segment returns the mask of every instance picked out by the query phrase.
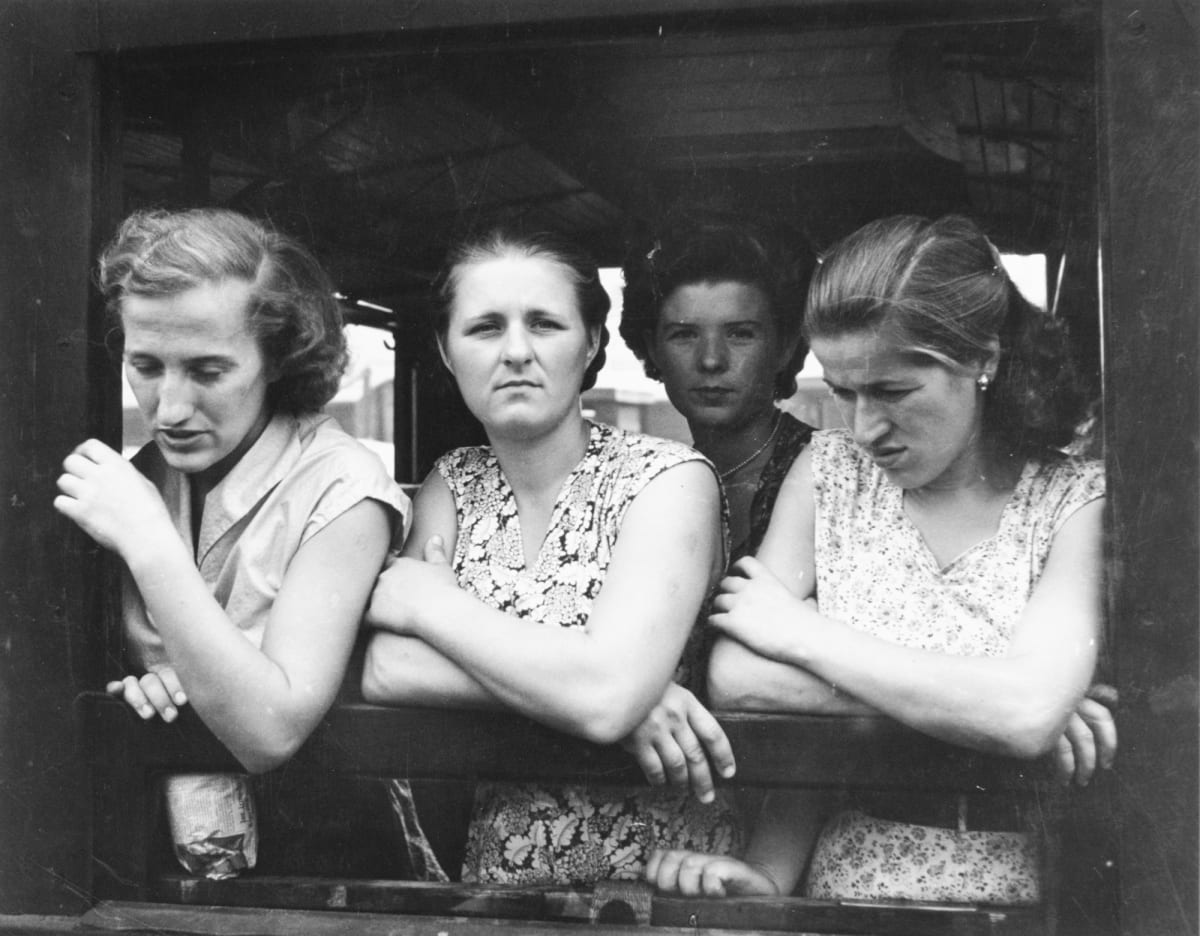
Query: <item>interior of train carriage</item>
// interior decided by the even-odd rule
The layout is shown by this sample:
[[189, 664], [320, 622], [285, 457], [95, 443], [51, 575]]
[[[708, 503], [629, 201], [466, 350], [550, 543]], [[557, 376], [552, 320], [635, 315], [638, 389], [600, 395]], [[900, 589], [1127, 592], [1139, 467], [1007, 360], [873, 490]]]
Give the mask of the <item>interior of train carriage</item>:
[[[1067, 3], [1044, 15], [1027, 3], [1014, 13], [922, 15], [923, 4], [863, 4], [813, 17], [802, 6], [598, 19], [556, 16], [540, 22], [240, 43], [226, 27], [221, 42], [105, 51], [100, 57], [100, 238], [134, 207], [217, 204], [266, 217], [312, 246], [335, 280], [361, 356], [332, 409], [354, 434], [375, 442], [402, 482], [418, 482], [438, 453], [479, 436], [440, 376], [428, 329], [428, 287], [450, 243], [463, 233], [506, 220], [567, 233], [613, 270], [640, 236], [678, 205], [767, 219], [797, 245], [818, 253], [867, 220], [889, 214], [965, 212], [980, 220], [1006, 256], [1031, 258], [1021, 288], [1069, 322], [1083, 372], [1098, 395], [1101, 387], [1097, 181], [1098, 91], [1094, 10]], [[586, 405], [598, 418], [665, 434], [680, 433], [656, 386], [639, 378], [636, 362], [617, 356]], [[1088, 881], [1081, 916], [1112, 930], [1113, 878]], [[811, 421], [829, 423], [813, 380], [789, 404]], [[116, 427], [116, 396], [95, 390], [107, 408], [100, 421]], [[125, 442], [138, 443], [135, 418], [125, 420]], [[114, 389], [119, 379], [115, 355], [107, 374]]]
[[[1034, 258], [1021, 279], [1025, 292], [1071, 321], [1084, 370], [1099, 389], [1095, 264], [1093, 35], [1085, 22], [931, 23], [891, 21], [822, 28], [801, 17], [692, 15], [561, 25], [462, 30], [397, 41], [212, 49], [119, 57], [112, 119], [117, 122], [122, 208], [216, 203], [268, 218], [313, 246], [342, 292], [348, 321], [377, 329], [352, 336], [356, 359], [333, 411], [359, 436], [375, 439], [402, 481], [418, 481], [445, 448], [478, 438], [440, 374], [427, 327], [429, 283], [453, 240], [501, 221], [565, 233], [589, 247], [610, 273], [610, 288], [619, 300], [619, 263], [672, 210], [715, 212], [767, 221], [799, 250], [819, 253], [866, 221], [889, 214], [965, 212], [980, 220], [1005, 252]], [[686, 426], [617, 339], [587, 407], [604, 421], [687, 440]], [[807, 374], [790, 406], [813, 424], [830, 422], [821, 381]], [[140, 444], [138, 416], [127, 396], [126, 445]]]

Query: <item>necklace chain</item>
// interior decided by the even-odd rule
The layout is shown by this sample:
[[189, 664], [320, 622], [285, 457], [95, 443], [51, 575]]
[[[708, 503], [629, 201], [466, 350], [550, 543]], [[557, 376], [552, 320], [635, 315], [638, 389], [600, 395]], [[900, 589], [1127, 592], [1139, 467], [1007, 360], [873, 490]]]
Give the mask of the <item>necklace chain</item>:
[[719, 473], [719, 477], [722, 482], [726, 481], [755, 460], [771, 445], [777, 434], [781, 424], [781, 415], [776, 411], [773, 421], [771, 430], [763, 444], [744, 460], [731, 468]]

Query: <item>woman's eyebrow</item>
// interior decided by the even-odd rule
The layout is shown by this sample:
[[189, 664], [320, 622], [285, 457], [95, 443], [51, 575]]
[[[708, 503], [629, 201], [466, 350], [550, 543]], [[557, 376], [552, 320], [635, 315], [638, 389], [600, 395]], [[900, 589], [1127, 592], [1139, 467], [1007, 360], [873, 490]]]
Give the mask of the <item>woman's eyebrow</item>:
[[201, 365], [232, 365], [237, 363], [234, 357], [217, 354], [207, 354], [183, 359], [185, 363], [190, 366]]

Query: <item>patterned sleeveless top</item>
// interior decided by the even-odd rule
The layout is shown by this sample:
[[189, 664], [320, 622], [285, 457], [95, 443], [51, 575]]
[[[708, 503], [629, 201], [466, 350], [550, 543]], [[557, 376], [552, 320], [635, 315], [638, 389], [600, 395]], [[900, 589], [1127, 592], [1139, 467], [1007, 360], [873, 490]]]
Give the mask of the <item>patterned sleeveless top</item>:
[[853, 627], [906, 646], [958, 655], [1000, 655], [1005, 653], [1014, 630], [1045, 565], [1054, 536], [1069, 517], [1084, 505], [1105, 495], [1103, 467], [1100, 462], [1068, 456], [1027, 463], [1003, 512], [996, 533], [971, 547], [945, 567], [940, 567], [903, 509], [903, 491], [889, 480], [844, 430], [816, 432], [811, 442], [816, 506], [817, 597], [822, 613]]
[[[901, 645], [954, 655], [1002, 655], [1047, 561], [1053, 537], [1074, 512], [1104, 495], [1103, 467], [1099, 462], [1064, 456], [1026, 464], [1002, 513], [997, 531], [941, 567], [903, 510], [903, 494], [843, 430], [814, 433], [812, 443], [816, 520], [815, 535], [818, 602], [823, 613], [856, 628]], [[811, 856], [805, 895], [822, 899], [952, 901], [1024, 905], [1037, 903], [1042, 897], [1040, 848], [1034, 818], [1007, 796], [969, 797], [950, 804], [940, 793], [861, 793], [826, 825]], [[971, 831], [946, 828], [945, 815], [957, 806], [960, 825], [970, 815]]]
[[[683, 444], [631, 433], [593, 423], [584, 457], [562, 485], [544, 542], [532, 567], [526, 569], [515, 497], [490, 447], [456, 449], [438, 461], [436, 468], [453, 494], [459, 528], [452, 564], [460, 585], [491, 607], [550, 626], [584, 627], [604, 579], [627, 509], [646, 485], [669, 467], [704, 458]], [[526, 884], [566, 884], [639, 877], [651, 850], [657, 847], [730, 852], [740, 849], [740, 830], [730, 803], [721, 799], [704, 807], [682, 789], [587, 787], [548, 788], [533, 784], [482, 784], [477, 791], [463, 870], [463, 881]]]

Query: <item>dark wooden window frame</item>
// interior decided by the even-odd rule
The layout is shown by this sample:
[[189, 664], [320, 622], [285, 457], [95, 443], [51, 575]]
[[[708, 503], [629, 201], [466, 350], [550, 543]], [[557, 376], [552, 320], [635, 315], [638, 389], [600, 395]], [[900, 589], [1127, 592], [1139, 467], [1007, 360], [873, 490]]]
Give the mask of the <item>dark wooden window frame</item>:
[[[0, 37], [0, 163], [8, 223], [0, 228], [0, 277], [7, 299], [0, 437], [3, 452], [0, 585], [8, 613], [0, 682], [7, 704], [0, 781], [13, 806], [0, 819], [8, 854], [0, 865], [0, 913], [74, 912], [90, 905], [95, 877], [83, 753], [75, 742], [76, 708], [68, 701], [96, 686], [107, 645], [95, 624], [97, 552], [55, 515], [50, 505], [58, 461], [81, 437], [113, 430], [116, 401], [93, 377], [108, 367], [88, 276], [98, 233], [111, 222], [117, 182], [102, 158], [111, 129], [101, 118], [105, 57], [140, 48], [378, 33], [470, 24], [726, 10], [802, 10], [814, 16], [900, 16], [917, 6], [953, 17], [1017, 16], [1037, 12], [1040, 3], [862, 1], [848, 7], [812, 0], [791, 3], [588, 0], [567, 4], [522, 0], [457, 0], [396, 6], [333, 0], [213, 0], [169, 5], [148, 0], [67, 0], [5, 4], [8, 31]], [[1183, 933], [1197, 930], [1197, 678], [1200, 548], [1196, 443], [1200, 427], [1197, 387], [1200, 213], [1196, 152], [1200, 151], [1200, 68], [1196, 16], [1190, 5], [1104, 0], [1093, 4], [1063, 2], [1062, 9], [1088, 7], [1098, 15], [1101, 168], [1097, 198], [1104, 277], [1106, 447], [1110, 478], [1110, 618], [1114, 623], [1123, 740], [1116, 800], [1121, 930], [1128, 933]]]

